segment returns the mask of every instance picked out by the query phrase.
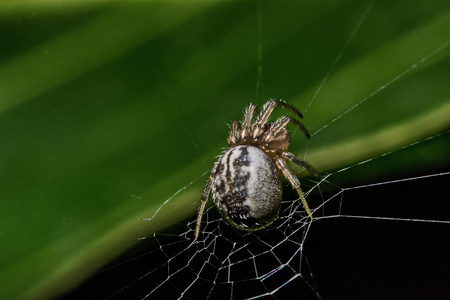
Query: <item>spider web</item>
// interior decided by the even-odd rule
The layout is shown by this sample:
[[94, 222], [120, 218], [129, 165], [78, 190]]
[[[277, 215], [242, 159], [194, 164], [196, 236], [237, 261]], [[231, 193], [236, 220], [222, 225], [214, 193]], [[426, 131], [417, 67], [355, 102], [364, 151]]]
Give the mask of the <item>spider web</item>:
[[[394, 177], [367, 183], [348, 185], [342, 177], [357, 177], [361, 169], [376, 167], [377, 163], [389, 156], [404, 155], [419, 145], [432, 145], [450, 137], [448, 130], [404, 147], [337, 170], [325, 175], [321, 180], [302, 179], [302, 186], [310, 206], [315, 209], [312, 222], [306, 215], [300, 201], [289, 187], [285, 187], [285, 199], [280, 216], [269, 229], [244, 234], [223, 222], [215, 207], [208, 208], [205, 213], [199, 239], [194, 241], [195, 218], [177, 224], [142, 240], [140, 245], [92, 277], [91, 281], [67, 297], [80, 298], [92, 295], [101, 282], [106, 282], [110, 288], [94, 297], [104, 299], [285, 299], [289, 298], [316, 299], [343, 298], [355, 295], [366, 298], [418, 298], [418, 293], [437, 298], [450, 295], [450, 279], [448, 253], [450, 243], [447, 238], [450, 227], [447, 184], [450, 178], [450, 172], [445, 169], [398, 178]], [[355, 105], [349, 108], [312, 133], [312, 140], [348, 114], [358, 113], [358, 107], [441, 51], [448, 51], [449, 41], [444, 41], [442, 45], [393, 77]], [[304, 110], [305, 114], [318, 98], [322, 88], [372, 8], [373, 2], [366, 7], [345, 44]], [[258, 42], [258, 70], [256, 99], [265, 99], [262, 64], [262, 45]], [[174, 196], [193, 183], [206, 178], [209, 171], [175, 192]], [[258, 12], [259, 42], [262, 38], [262, 13]], [[158, 210], [164, 210], [169, 198]]]

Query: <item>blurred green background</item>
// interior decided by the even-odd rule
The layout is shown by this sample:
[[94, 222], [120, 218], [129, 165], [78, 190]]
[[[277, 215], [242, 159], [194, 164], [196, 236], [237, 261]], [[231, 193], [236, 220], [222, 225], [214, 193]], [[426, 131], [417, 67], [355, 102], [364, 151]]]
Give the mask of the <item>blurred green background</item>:
[[[261, 105], [269, 98], [285, 99], [305, 113], [304, 123], [313, 136], [308, 142], [299, 132], [294, 131], [291, 151], [307, 160], [324, 174], [433, 137], [429, 140], [396, 152], [378, 163], [329, 179], [340, 185], [404, 176], [410, 172], [426, 172], [449, 166], [450, 83], [450, 5], [444, 1], [260, 1], [143, 1], [116, 3], [105, 1], [82, 2], [3, 1], [0, 5], [0, 189], [0, 299], [52, 297], [77, 284], [88, 274], [135, 243], [138, 239], [173, 223], [194, 216], [204, 184], [215, 158], [226, 145], [229, 121], [241, 118], [243, 109], [251, 101]], [[325, 77], [326, 81], [315, 96]]]

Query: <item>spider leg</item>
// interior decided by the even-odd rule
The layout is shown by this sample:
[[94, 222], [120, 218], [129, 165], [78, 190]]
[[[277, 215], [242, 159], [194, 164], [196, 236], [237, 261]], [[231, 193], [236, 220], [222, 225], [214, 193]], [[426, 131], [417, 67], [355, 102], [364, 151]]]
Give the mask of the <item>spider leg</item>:
[[313, 167], [307, 162], [297, 157], [293, 154], [289, 152], [283, 152], [282, 155], [282, 157], [300, 166], [305, 169], [316, 177], [320, 178], [322, 177], [317, 170]]
[[313, 217], [310, 209], [304, 196], [300, 186], [300, 182], [297, 177], [290, 172], [286, 164], [285, 160], [278, 156], [275, 156], [274, 158], [276, 165], [282, 172], [284, 176], [296, 190], [308, 215], [312, 220], [314, 218]]
[[230, 133], [228, 140], [228, 142], [230, 146], [234, 146], [236, 144], [237, 140], [239, 137], [239, 121], [235, 120], [232, 123]]
[[276, 106], [277, 106], [277, 101], [273, 100], [271, 100], [264, 105], [263, 110], [262, 110], [254, 124], [254, 128], [253, 135], [255, 137], [260, 134], [261, 130]]
[[207, 203], [209, 198], [209, 195], [211, 191], [213, 182], [212, 179], [212, 175], [211, 175], [208, 181], [204, 191], [202, 195], [201, 203], [198, 212], [198, 214], [196, 222], [195, 235], [195, 239], [197, 239], [199, 235], [200, 231], [202, 217]]
[[298, 117], [303, 118], [303, 116], [301, 112], [293, 106], [281, 100], [271, 100], [276, 102], [276, 106], [280, 106], [286, 109], [290, 110], [295, 113]]
[[275, 107], [280, 106], [293, 112], [300, 118], [304, 118], [301, 112], [293, 106], [281, 100], [271, 100], [264, 106], [263, 111], [264, 114], [261, 114], [261, 121], [263, 121], [263, 123], [267, 122], [268, 118], [272, 112]]
[[244, 139], [247, 136], [251, 129], [251, 124], [255, 110], [256, 110], [256, 105], [252, 103], [250, 103], [246, 109], [243, 122], [242, 123], [240, 135], [240, 138]]
[[[303, 118], [301, 112], [291, 105], [283, 101], [279, 100], [271, 100], [265, 104], [262, 111], [259, 115], [254, 125], [253, 137], [255, 137], [260, 134], [263, 128], [264, 124], [266, 124], [269, 118], [275, 107], [280, 106], [286, 109], [290, 110], [295, 113], [298, 117]], [[291, 122], [298, 126], [305, 134], [309, 138], [309, 134], [304, 126], [298, 121], [291, 117], [292, 121]]]
[[284, 116], [275, 122], [273, 125], [271, 134], [274, 135], [284, 128], [288, 123], [291, 123], [295, 125], [304, 133], [307, 138], [311, 138], [309, 133], [303, 124], [294, 118], [290, 116]]

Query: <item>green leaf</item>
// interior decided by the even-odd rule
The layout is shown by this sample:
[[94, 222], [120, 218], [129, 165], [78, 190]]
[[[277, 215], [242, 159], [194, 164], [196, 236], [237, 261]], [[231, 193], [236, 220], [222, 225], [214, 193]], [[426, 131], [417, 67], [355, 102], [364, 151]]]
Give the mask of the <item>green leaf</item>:
[[[304, 123], [313, 136], [308, 142], [298, 131], [293, 133], [291, 152], [303, 156], [323, 174], [395, 151], [404, 157], [401, 163], [390, 156], [372, 168], [364, 168], [357, 180], [401, 174], [413, 170], [429, 170], [448, 165], [450, 98], [450, 14], [446, 0], [422, 3], [378, 1], [374, 3], [357, 1], [272, 1], [167, 1], [112, 3], [106, 2], [85, 3], [6, 1], [0, 4], [2, 47], [0, 51], [0, 235], [3, 245], [0, 251], [0, 298], [51, 298], [78, 284], [90, 273], [129, 247], [140, 238], [176, 222], [195, 215], [204, 184], [215, 158], [227, 144], [228, 124], [232, 119], [240, 119], [244, 108], [251, 101], [261, 105], [269, 98], [285, 99], [305, 113]], [[439, 145], [432, 148], [422, 141], [431, 137]], [[356, 180], [343, 174], [345, 182]], [[258, 48], [262, 55], [259, 63]]]

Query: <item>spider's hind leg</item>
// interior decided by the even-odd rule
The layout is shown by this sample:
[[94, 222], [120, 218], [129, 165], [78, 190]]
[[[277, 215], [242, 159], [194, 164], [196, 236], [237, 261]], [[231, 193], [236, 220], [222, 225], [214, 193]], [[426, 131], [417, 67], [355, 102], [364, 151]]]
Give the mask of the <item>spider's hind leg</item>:
[[313, 175], [318, 178], [322, 178], [318, 171], [307, 162], [297, 157], [293, 154], [289, 152], [283, 152], [282, 155], [282, 157], [298, 165], [307, 170], [307, 171]]
[[201, 222], [205, 208], [209, 198], [209, 195], [211, 191], [213, 184], [212, 178], [210, 177], [204, 191], [202, 195], [201, 203], [198, 212], [198, 214], [196, 222], [195, 235], [195, 239], [197, 239], [199, 235], [200, 232]]
[[276, 164], [276, 165], [282, 172], [285, 178], [287, 179], [297, 192], [299, 196], [305, 210], [310, 218], [313, 219], [312, 213], [306, 200], [300, 186], [300, 182], [296, 176], [291, 173], [287, 167], [286, 163], [281, 157], [277, 156], [276, 155], [274, 159]]

